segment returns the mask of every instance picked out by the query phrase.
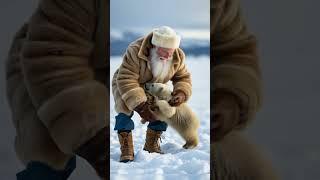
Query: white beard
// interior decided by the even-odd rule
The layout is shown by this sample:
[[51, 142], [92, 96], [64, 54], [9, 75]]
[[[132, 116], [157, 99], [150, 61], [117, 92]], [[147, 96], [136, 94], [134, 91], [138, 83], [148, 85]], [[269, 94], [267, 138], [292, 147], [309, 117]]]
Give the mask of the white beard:
[[164, 80], [164, 79], [168, 74], [170, 70], [172, 63], [172, 57], [165, 61], [161, 60], [160, 59], [156, 52], [156, 48], [153, 48], [150, 50], [151, 54], [151, 67], [152, 73], [155, 79], [159, 82]]

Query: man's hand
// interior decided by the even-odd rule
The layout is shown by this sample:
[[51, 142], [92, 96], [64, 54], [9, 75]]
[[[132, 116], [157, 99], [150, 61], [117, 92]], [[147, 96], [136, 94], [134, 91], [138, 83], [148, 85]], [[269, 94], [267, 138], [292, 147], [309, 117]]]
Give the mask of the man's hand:
[[218, 141], [220, 140], [227, 134], [236, 126], [237, 126], [240, 120], [240, 106], [238, 100], [236, 96], [230, 93], [226, 92], [215, 92], [214, 96], [213, 115], [214, 115], [213, 122], [213, 137], [214, 141]]
[[169, 101], [169, 104], [172, 106], [178, 106], [186, 101], [186, 96], [184, 92], [180, 91], [175, 91], [172, 93], [172, 97]]
[[142, 103], [139, 105], [134, 109], [140, 116], [140, 117], [146, 121], [152, 122], [157, 120], [156, 119], [153, 114], [150, 110], [149, 106], [148, 104], [144, 102], [145, 103]]

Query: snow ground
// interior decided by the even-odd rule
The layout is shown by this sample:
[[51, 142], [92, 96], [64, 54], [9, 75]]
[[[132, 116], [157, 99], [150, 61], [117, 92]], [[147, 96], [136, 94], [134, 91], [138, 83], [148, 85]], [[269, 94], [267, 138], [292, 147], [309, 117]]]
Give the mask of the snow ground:
[[[149, 153], [143, 150], [147, 125], [140, 124], [140, 118], [136, 113], [133, 117], [135, 124], [135, 128], [133, 131], [133, 135], [135, 158], [134, 162], [126, 163], [119, 163], [120, 149], [117, 134], [113, 129], [115, 122], [116, 113], [113, 108], [114, 104], [113, 97], [110, 97], [110, 107], [112, 107], [110, 114], [111, 123], [110, 130], [110, 177], [117, 180], [128, 179], [134, 180], [137, 179], [153, 179], [157, 180], [170, 179], [175, 179], [179, 178], [180, 180], [189, 179], [210, 179], [210, 78], [210, 61], [209, 56], [203, 56], [199, 57], [187, 57], [186, 62], [188, 68], [192, 75], [193, 89], [193, 94], [188, 103], [198, 116], [201, 123], [199, 133], [200, 142], [198, 147], [192, 150], [186, 150], [182, 148], [184, 141], [170, 126], [164, 134], [164, 140], [162, 138], [161, 149], [166, 153], [162, 155], [154, 153]], [[111, 65], [110, 77], [112, 78], [114, 71], [118, 68], [121, 63], [121, 57], [111, 57], [110, 67]]]

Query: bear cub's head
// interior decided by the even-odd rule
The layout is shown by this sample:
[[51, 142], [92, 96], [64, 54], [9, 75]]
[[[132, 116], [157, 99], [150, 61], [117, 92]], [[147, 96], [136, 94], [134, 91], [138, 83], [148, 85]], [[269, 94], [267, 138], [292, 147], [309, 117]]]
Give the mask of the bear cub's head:
[[144, 86], [145, 91], [152, 95], [156, 97], [160, 100], [164, 100], [168, 101], [170, 100], [172, 96], [171, 94], [172, 92], [169, 86], [169, 85], [161, 83], [146, 83]]

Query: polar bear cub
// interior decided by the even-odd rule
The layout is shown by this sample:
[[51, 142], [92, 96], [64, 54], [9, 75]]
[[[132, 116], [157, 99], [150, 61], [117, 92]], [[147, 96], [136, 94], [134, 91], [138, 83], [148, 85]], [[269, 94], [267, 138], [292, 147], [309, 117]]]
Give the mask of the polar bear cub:
[[176, 130], [186, 141], [182, 148], [188, 149], [195, 148], [198, 144], [199, 140], [198, 136], [199, 120], [195, 114], [191, 109], [186, 103], [182, 103], [179, 107], [172, 107], [168, 102], [171, 98], [171, 90], [169, 86], [165, 84], [159, 83], [146, 83], [144, 87], [146, 92], [154, 96], [155, 97], [155, 101], [153, 105], [150, 109], [154, 113], [155, 117], [161, 121], [165, 122]]
[[144, 90], [148, 93], [156, 97], [160, 100], [164, 100], [169, 101], [172, 97], [171, 92], [172, 94], [172, 91], [169, 86], [169, 85], [161, 83], [146, 83], [144, 86]]

